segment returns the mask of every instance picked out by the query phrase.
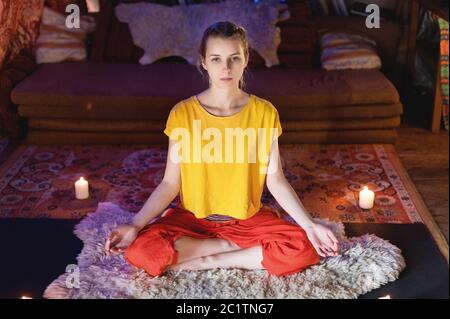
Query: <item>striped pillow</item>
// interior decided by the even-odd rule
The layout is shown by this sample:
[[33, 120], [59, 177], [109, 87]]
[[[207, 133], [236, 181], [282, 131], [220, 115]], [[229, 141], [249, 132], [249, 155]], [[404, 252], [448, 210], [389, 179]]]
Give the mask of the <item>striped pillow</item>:
[[381, 68], [381, 60], [377, 53], [376, 42], [368, 38], [358, 35], [339, 32], [331, 32], [324, 34], [321, 40], [321, 47], [322, 51], [321, 58], [322, 67], [327, 70], [348, 69], [377, 69]]
[[76, 61], [85, 60], [87, 55], [85, 45], [86, 34], [93, 31], [95, 27], [95, 21], [93, 17], [87, 16], [80, 17], [80, 29], [75, 28], [71, 29], [65, 26], [66, 16], [48, 8], [44, 7], [40, 29], [40, 33], [35, 45], [36, 63], [51, 63], [65, 61]]

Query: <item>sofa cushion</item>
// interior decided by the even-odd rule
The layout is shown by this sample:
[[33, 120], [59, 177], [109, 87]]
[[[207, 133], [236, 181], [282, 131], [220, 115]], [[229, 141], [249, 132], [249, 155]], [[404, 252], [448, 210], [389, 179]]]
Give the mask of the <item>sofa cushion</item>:
[[52, 63], [64, 61], [76, 61], [85, 60], [87, 55], [85, 44], [86, 35], [95, 30], [95, 19], [90, 16], [81, 16], [79, 28], [67, 28], [66, 14], [62, 14], [44, 6], [39, 36], [35, 43], [36, 59], [36, 63]]
[[[87, 145], [102, 144], [111, 144], [115, 145], [120, 144], [167, 145], [168, 137], [160, 132], [106, 132], [68, 131], [32, 130], [27, 134], [26, 141], [27, 144], [54, 144], [58, 145], [77, 144]], [[352, 130], [320, 131], [298, 131], [284, 132], [280, 137], [280, 144], [293, 143], [300, 143], [327, 144], [334, 143], [357, 144], [361, 143], [388, 144], [394, 144], [398, 136], [395, 129], [374, 129], [372, 130]]]
[[[30, 118], [28, 121], [28, 128], [34, 130], [72, 131], [109, 132], [163, 132], [165, 128], [165, 121], [160, 120], [138, 119], [129, 120], [119, 119], [114, 120], [108, 119], [93, 120], [91, 119], [81, 119], [41, 118]], [[342, 119], [338, 121], [334, 119], [306, 120], [292, 120], [282, 121], [282, 127], [284, 132], [295, 131], [321, 131], [344, 130], [381, 129], [396, 128], [400, 123], [400, 116], [393, 117], [366, 119], [362, 120], [358, 118], [354, 119]]]
[[365, 17], [353, 16], [327, 16], [326, 19], [322, 17], [315, 17], [310, 21], [311, 25], [315, 27], [318, 32], [320, 37], [325, 33], [331, 31], [340, 31], [353, 33], [368, 37], [376, 41], [379, 55], [380, 55], [382, 62], [382, 70], [385, 74], [389, 74], [395, 66], [399, 46], [403, 32], [401, 23], [391, 20], [382, 20], [380, 29], [374, 28], [370, 29], [365, 26]]
[[320, 42], [321, 42], [321, 59], [322, 67], [327, 70], [348, 69], [381, 69], [381, 61], [377, 53], [376, 46], [376, 42], [366, 37], [344, 32], [335, 31], [324, 34]]
[[[17, 85], [12, 93], [12, 99], [15, 104], [24, 105], [67, 106], [94, 108], [121, 107], [140, 107], [151, 108], [155, 110], [169, 109], [178, 102], [206, 89], [207, 85], [195, 67], [190, 65], [179, 63], [158, 63], [145, 66], [123, 63], [65, 62], [56, 64], [41, 64], [36, 71]], [[355, 105], [360, 106], [368, 105], [399, 104], [399, 96], [395, 88], [379, 70], [351, 70], [327, 71], [311, 69], [253, 69], [246, 75], [246, 90], [270, 101], [279, 109], [317, 108]]]
[[[94, 107], [87, 105], [85, 107], [75, 106], [56, 106], [25, 104], [19, 105], [17, 109], [20, 116], [28, 118], [69, 119], [91, 119], [120, 120], [122, 121], [139, 119], [154, 120], [164, 123], [168, 116], [171, 108], [162, 106], [158, 107], [157, 106], [147, 107], [144, 105], [133, 105], [127, 104], [126, 112], [123, 105], [114, 105], [102, 107]], [[403, 108], [400, 102], [395, 104], [378, 104], [359, 106], [354, 105], [352, 106], [311, 108], [281, 108], [277, 106], [281, 120], [311, 120], [330, 119], [335, 120], [381, 118], [398, 116], [402, 114]]]

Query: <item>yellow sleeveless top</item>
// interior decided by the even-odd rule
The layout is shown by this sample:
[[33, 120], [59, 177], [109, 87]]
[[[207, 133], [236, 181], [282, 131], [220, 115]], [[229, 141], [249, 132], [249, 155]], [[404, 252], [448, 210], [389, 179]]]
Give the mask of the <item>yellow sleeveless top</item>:
[[217, 116], [210, 113], [202, 106], [195, 95], [176, 104], [170, 112], [164, 132], [170, 139], [178, 141], [176, 150], [180, 166], [181, 176], [181, 187], [180, 191], [181, 207], [191, 212], [198, 218], [205, 218], [213, 214], [224, 215], [243, 220], [249, 218], [261, 209], [261, 197], [264, 187], [272, 141], [281, 135], [282, 130], [277, 110], [270, 102], [251, 94], [248, 103], [237, 113], [230, 116]]

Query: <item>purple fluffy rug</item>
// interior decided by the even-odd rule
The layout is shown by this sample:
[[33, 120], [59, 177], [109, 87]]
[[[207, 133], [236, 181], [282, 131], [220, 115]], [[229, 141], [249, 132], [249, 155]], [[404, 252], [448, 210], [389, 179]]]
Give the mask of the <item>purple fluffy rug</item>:
[[196, 271], [169, 271], [158, 277], [151, 277], [143, 271], [128, 264], [122, 256], [107, 256], [103, 250], [105, 239], [110, 231], [117, 225], [128, 221], [132, 217], [131, 213], [110, 202], [103, 202], [99, 204], [96, 212], [91, 213], [76, 226], [74, 232], [83, 242], [84, 246], [77, 259], [78, 265], [68, 265], [67, 272], [61, 275], [48, 286], [44, 294], [44, 298], [147, 298], [151, 299], [164, 298], [271, 298], [275, 299], [300, 298], [355, 298], [398, 278], [405, 265], [400, 249], [385, 240], [369, 234], [359, 237], [349, 238], [345, 237], [343, 224], [322, 220], [318, 221], [331, 227], [341, 242], [341, 256], [322, 258], [320, 263], [296, 274], [280, 277], [270, 275], [264, 270], [220, 269]]

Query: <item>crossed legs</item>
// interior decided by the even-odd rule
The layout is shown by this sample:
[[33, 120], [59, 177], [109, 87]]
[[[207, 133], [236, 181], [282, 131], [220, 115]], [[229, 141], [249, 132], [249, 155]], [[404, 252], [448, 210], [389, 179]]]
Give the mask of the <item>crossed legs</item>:
[[255, 269], [265, 269], [261, 264], [263, 258], [262, 251], [262, 246], [256, 246], [242, 249], [237, 245], [229, 241], [220, 238], [198, 239], [186, 236], [183, 236], [174, 242], [174, 247], [178, 252], [178, 257], [177, 264], [168, 266], [167, 270], [197, 270], [217, 268], [232, 268]]

